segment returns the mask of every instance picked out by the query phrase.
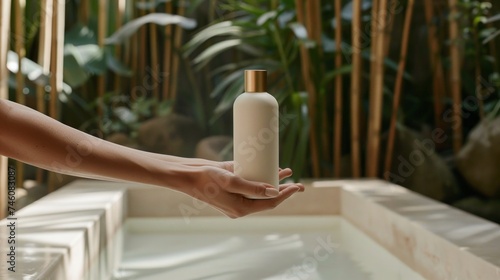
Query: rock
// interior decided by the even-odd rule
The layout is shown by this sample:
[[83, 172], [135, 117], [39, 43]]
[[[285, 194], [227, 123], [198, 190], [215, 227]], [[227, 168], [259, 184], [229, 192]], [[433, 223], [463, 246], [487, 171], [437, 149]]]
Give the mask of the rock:
[[190, 157], [194, 156], [195, 147], [200, 138], [201, 134], [200, 130], [192, 119], [176, 114], [170, 114], [167, 116], [154, 118], [141, 124], [138, 130], [137, 137], [137, 141], [141, 149], [152, 152], [179, 156]]
[[500, 199], [487, 199], [476, 197], [468, 197], [453, 203], [453, 206], [465, 211], [469, 212], [475, 215], [479, 216], [497, 223], [500, 223]]
[[435, 143], [444, 137], [444, 133], [432, 133], [433, 137], [427, 138], [421, 138], [418, 134], [403, 126], [398, 126], [396, 133], [391, 170], [389, 174], [389, 180], [416, 192], [436, 200], [443, 201], [448, 201], [458, 195], [460, 191], [456, 180], [452, 172], [441, 157], [434, 152]]
[[494, 119], [486, 119], [480, 122], [471, 132], [466, 143], [456, 157], [456, 164], [458, 169], [469, 185], [480, 193], [488, 197], [500, 197], [500, 118]]
[[232, 160], [233, 154], [232, 149], [226, 149], [228, 145], [232, 142], [232, 138], [228, 136], [212, 136], [203, 139], [197, 144], [196, 151], [196, 157], [210, 160], [219, 161], [223, 161]]

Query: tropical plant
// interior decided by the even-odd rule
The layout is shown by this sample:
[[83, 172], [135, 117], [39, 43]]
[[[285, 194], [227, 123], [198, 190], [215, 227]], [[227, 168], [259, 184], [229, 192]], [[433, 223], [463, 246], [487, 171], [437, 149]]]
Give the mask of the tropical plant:
[[[333, 138], [344, 137], [343, 143], [349, 143], [347, 129], [342, 129], [333, 136], [334, 124], [333, 116], [334, 112], [334, 78], [352, 72], [351, 54], [357, 52], [350, 45], [350, 34], [346, 31], [338, 48], [333, 37], [335, 28], [335, 9], [331, 4], [314, 1], [256, 1], [244, 2], [230, 0], [221, 5], [225, 16], [200, 31], [184, 46], [186, 56], [191, 57], [194, 65], [199, 70], [209, 66], [214, 67], [215, 58], [223, 53], [232, 52], [236, 54], [230, 63], [216, 66], [211, 72], [217, 84], [210, 93], [210, 97], [218, 101], [211, 122], [216, 122], [230, 110], [235, 99], [243, 90], [243, 70], [248, 69], [263, 68], [269, 71], [269, 90], [279, 101], [284, 121], [281, 128], [282, 150], [281, 164], [294, 168], [296, 179], [303, 175], [328, 176], [332, 174], [332, 164], [331, 149]], [[347, 26], [351, 25], [353, 5], [351, 1], [342, 5], [340, 24]], [[383, 66], [393, 70], [386, 80], [391, 81], [398, 64], [388, 58], [382, 61]], [[368, 45], [359, 50], [363, 59], [370, 60]], [[337, 54], [341, 55], [340, 59], [347, 61], [343, 66], [335, 67], [333, 62]], [[364, 3], [362, 10], [365, 16], [370, 8], [370, 3]], [[345, 97], [349, 97], [349, 88], [345, 86], [341, 93]], [[349, 145], [344, 145], [340, 153], [348, 151]], [[364, 72], [359, 74], [364, 81], [368, 81]], [[390, 95], [393, 91], [384, 87], [384, 92]], [[407, 72], [403, 72], [405, 79], [411, 79]], [[349, 123], [349, 118], [344, 118], [344, 123]], [[364, 17], [364, 22], [370, 20]], [[344, 102], [340, 107], [348, 103]]]

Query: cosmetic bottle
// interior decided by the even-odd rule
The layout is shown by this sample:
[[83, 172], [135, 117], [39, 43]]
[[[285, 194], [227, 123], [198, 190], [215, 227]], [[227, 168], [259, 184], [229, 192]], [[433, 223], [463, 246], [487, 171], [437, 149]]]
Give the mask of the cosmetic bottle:
[[279, 186], [279, 119], [278, 102], [272, 95], [267, 92], [267, 71], [263, 70], [245, 70], [245, 92], [239, 95], [234, 103], [233, 110], [234, 132], [233, 143], [235, 170], [235, 174], [248, 180], [267, 183], [273, 185], [277, 190]]

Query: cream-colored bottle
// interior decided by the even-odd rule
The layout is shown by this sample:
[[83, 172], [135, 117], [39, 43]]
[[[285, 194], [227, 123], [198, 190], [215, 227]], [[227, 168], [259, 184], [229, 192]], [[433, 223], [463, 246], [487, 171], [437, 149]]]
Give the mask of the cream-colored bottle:
[[248, 180], [272, 184], [277, 190], [279, 186], [279, 118], [278, 103], [276, 99], [267, 92], [267, 71], [263, 70], [245, 70], [245, 92], [238, 96], [234, 103], [233, 111], [234, 121], [234, 138], [233, 142], [235, 169], [235, 174]]

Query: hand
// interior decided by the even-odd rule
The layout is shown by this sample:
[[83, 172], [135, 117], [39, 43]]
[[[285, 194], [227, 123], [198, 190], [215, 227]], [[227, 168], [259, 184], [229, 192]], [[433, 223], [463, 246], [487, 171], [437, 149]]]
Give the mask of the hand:
[[[283, 184], [279, 186], [279, 191], [269, 184], [258, 182], [249, 181], [233, 174], [234, 162], [221, 162], [216, 166], [204, 166], [199, 168], [196, 177], [194, 184], [195, 187], [187, 193], [195, 198], [205, 202], [217, 209], [229, 217], [234, 218], [242, 217], [249, 214], [265, 210], [273, 209], [296, 192], [304, 191], [304, 186], [299, 183], [293, 183]], [[279, 176], [280, 180], [288, 177], [292, 175], [292, 170], [288, 168], [279, 170]], [[260, 197], [266, 199], [250, 199], [245, 196]]]

